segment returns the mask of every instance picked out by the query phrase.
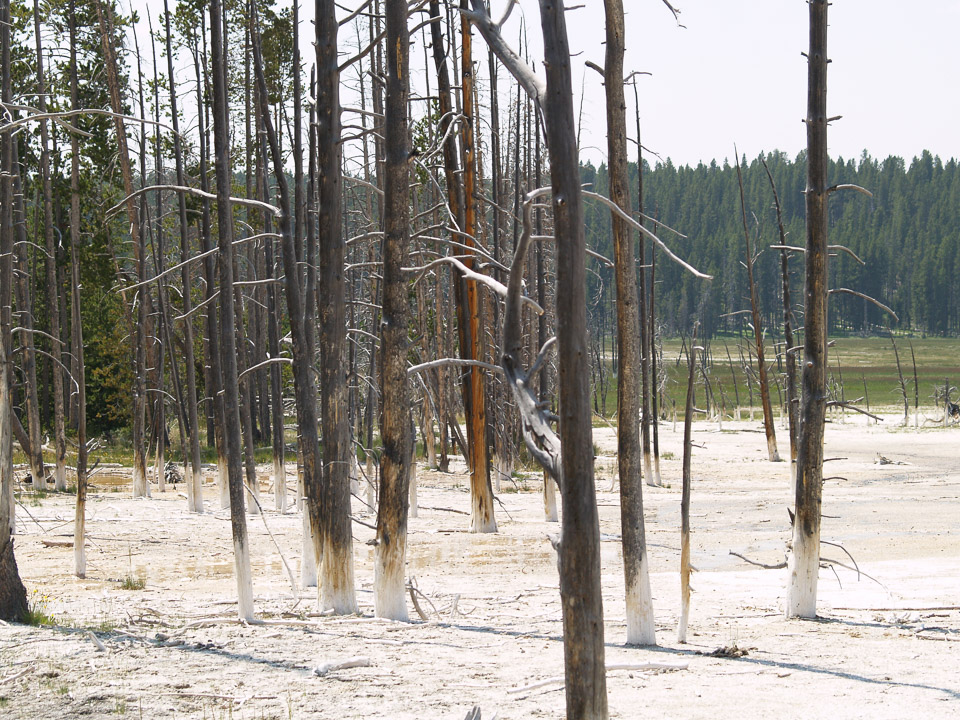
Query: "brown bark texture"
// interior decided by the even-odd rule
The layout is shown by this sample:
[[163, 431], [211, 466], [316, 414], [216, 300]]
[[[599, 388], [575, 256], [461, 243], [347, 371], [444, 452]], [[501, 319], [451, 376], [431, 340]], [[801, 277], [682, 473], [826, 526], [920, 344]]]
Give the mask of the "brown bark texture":
[[[639, 325], [642, 320], [639, 314], [633, 234], [625, 220], [615, 214], [612, 216], [616, 283], [617, 343], [619, 362], [617, 381], [618, 411], [618, 460], [621, 500], [622, 545], [625, 585], [628, 598], [641, 581], [640, 574], [646, 551], [642, 493], [640, 429], [641, 352], [639, 340]], [[627, 215], [631, 214], [627, 159], [627, 146], [624, 89], [622, 84], [625, 29], [622, 0], [605, 0], [606, 34], [605, 86], [610, 197]], [[628, 607], [628, 613], [637, 609]]]
[[[409, 241], [408, 170], [409, 152], [407, 102], [409, 91], [409, 32], [407, 26], [407, 6], [405, 0], [386, 0], [386, 70], [384, 200], [383, 287], [381, 338], [381, 374], [382, 410], [380, 423], [383, 448], [381, 464], [382, 469], [376, 535], [377, 572], [384, 578], [394, 579], [389, 594], [395, 595], [397, 579], [402, 582], [405, 555], [409, 485], [412, 459], [412, 430], [407, 372], [408, 326], [409, 315], [406, 277], [402, 269], [407, 257]], [[381, 616], [383, 609], [378, 603], [377, 614]]]
[[[805, 193], [806, 215], [806, 254], [804, 358], [802, 372], [802, 394], [796, 477], [796, 510], [794, 524], [794, 553], [802, 566], [791, 569], [787, 613], [808, 617], [815, 617], [816, 587], [819, 553], [823, 464], [823, 441], [826, 409], [828, 264], [828, 199], [827, 106], [827, 0], [812, 0], [809, 4], [810, 42], [808, 57], [808, 110], [806, 120], [808, 155], [807, 185]], [[810, 595], [811, 585], [813, 598], [794, 606], [790, 598]], [[810, 557], [803, 557], [803, 548], [812, 548]]]
[[594, 481], [590, 397], [587, 382], [590, 375], [586, 312], [585, 245], [578, 151], [574, 118], [570, 57], [563, 3], [556, 0], [540, 0], [547, 87], [543, 110], [548, 119], [547, 143], [550, 154], [557, 250], [557, 324], [559, 379], [559, 432], [562, 450], [562, 539], [560, 549], [560, 587], [563, 604], [563, 620], [567, 718], [606, 718], [608, 714], [606, 689], [603, 614], [601, 592], [599, 524]]

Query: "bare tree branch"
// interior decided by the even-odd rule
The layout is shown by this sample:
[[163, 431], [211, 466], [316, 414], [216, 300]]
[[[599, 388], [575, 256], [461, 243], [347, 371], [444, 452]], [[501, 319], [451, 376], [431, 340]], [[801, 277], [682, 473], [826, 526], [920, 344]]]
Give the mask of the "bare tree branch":
[[583, 190], [584, 195], [598, 200], [607, 205], [610, 209], [636, 229], [659, 245], [664, 252], [675, 262], [681, 266], [693, 275], [702, 279], [713, 279], [713, 276], [701, 272], [680, 258], [670, 250], [665, 243], [626, 213], [608, 198], [600, 194], [591, 191]]
[[865, 294], [846, 288], [835, 288], [829, 290], [829, 294], [842, 293], [850, 294], [861, 298], [870, 302], [889, 314], [896, 320], [899, 322], [899, 319], [897, 315], [892, 309], [875, 299]]

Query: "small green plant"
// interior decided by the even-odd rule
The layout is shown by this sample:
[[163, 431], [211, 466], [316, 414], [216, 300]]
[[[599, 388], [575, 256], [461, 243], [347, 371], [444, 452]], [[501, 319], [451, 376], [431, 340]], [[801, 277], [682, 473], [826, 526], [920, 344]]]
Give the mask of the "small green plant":
[[664, 460], [672, 460], [676, 459], [676, 455], [672, 452], [668, 452], [661, 453], [661, 459]]
[[145, 589], [146, 579], [141, 575], [136, 576], [129, 574], [124, 577], [120, 587], [125, 590], [141, 590]]
[[120, 715], [124, 715], [127, 710], [126, 700], [122, 698], [116, 698], [114, 704], [114, 714]]
[[28, 599], [28, 607], [23, 619], [24, 624], [35, 626], [42, 626], [57, 625], [57, 620], [51, 611], [49, 611], [49, 604], [50, 600], [49, 596], [35, 589], [31, 593]]

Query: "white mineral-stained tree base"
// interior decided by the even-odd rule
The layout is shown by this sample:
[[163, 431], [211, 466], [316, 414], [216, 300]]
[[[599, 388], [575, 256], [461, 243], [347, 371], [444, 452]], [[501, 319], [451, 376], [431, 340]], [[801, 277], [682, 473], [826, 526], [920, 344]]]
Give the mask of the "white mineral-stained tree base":
[[390, 553], [385, 553], [382, 545], [377, 545], [375, 556], [374, 600], [376, 617], [398, 621], [407, 622], [409, 618], [407, 609], [404, 579], [405, 555], [405, 548], [401, 548], [393, 552], [394, 557], [389, 557]]
[[411, 464], [409, 491], [409, 505], [408, 516], [411, 518], [418, 518], [418, 492], [417, 465], [415, 459]]
[[643, 474], [646, 480], [646, 485], [653, 487], [657, 487], [658, 483], [657, 479], [654, 475], [652, 467], [651, 456], [651, 452], [644, 452], [643, 457]]
[[372, 458], [369, 454], [366, 463], [366, 501], [369, 509], [373, 512], [377, 506], [376, 490], [374, 483], [374, 466]]
[[767, 439], [768, 449], [768, 457], [771, 462], [780, 462], [781, 458], [778, 451], [776, 439], [772, 437]]
[[685, 596], [681, 598], [681, 611], [678, 624], [677, 639], [678, 643], [686, 643], [690, 603], [689, 597]]
[[235, 575], [237, 580], [238, 594], [238, 615], [241, 620], [254, 621], [254, 611], [252, 581], [249, 547], [246, 543], [238, 542], [235, 538], [234, 547]]
[[226, 464], [225, 458], [218, 459], [217, 477], [218, 477], [217, 483], [219, 489], [220, 509], [226, 509], [230, 507], [228, 480], [228, 470]]
[[74, 574], [79, 578], [85, 578], [86, 568], [85, 537], [85, 510], [77, 506], [75, 514], [74, 553]]
[[634, 584], [625, 591], [626, 603], [627, 645], [656, 645], [654, 613], [649, 575], [649, 564], [645, 553], [637, 572]]
[[[346, 615], [359, 613], [359, 608], [354, 589], [354, 571], [352, 554], [340, 553], [340, 566], [335, 568], [329, 568], [325, 566], [329, 556], [334, 554], [325, 552], [324, 565], [321, 569], [322, 582], [320, 583], [319, 604], [321, 611], [331, 610], [338, 615]], [[335, 579], [339, 579], [339, 586], [335, 583]]]
[[133, 480], [132, 484], [133, 490], [133, 497], [150, 497], [150, 492], [149, 483], [145, 471], [142, 471], [135, 465], [133, 469]]
[[497, 533], [497, 523], [491, 507], [491, 512], [485, 513], [478, 507], [479, 502], [475, 501], [472, 507], [470, 529], [471, 533]]
[[788, 582], [785, 611], [786, 617], [815, 618], [819, 567], [819, 538], [808, 537], [799, 527], [800, 523], [795, 521], [793, 548], [788, 560]]
[[305, 504], [305, 500], [300, 501], [302, 524], [302, 547], [300, 569], [300, 581], [301, 587], [318, 587], [318, 559], [315, 555], [314, 543], [313, 543], [308, 511]]
[[259, 478], [254, 483], [252, 487], [245, 482], [245, 505], [248, 513], [252, 515], [258, 515], [261, 511], [261, 507], [259, 489]]
[[67, 490], [66, 470], [65, 465], [59, 464], [55, 466], [55, 490], [59, 492], [63, 492]]
[[350, 490], [352, 495], [359, 496], [360, 492], [360, 486], [358, 462], [355, 453], [351, 453], [350, 484]]
[[286, 512], [286, 476], [283, 464], [279, 462], [279, 458], [275, 457], [273, 464], [273, 474], [271, 479], [274, 487], [274, 491], [275, 509], [282, 514]]
[[545, 522], [559, 522], [555, 482], [544, 472], [543, 499]]
[[188, 476], [188, 482], [193, 482], [194, 494], [194, 504], [192, 509], [196, 512], [201, 514], [204, 512], [203, 497], [203, 476], [201, 468], [196, 468], [192, 467]]

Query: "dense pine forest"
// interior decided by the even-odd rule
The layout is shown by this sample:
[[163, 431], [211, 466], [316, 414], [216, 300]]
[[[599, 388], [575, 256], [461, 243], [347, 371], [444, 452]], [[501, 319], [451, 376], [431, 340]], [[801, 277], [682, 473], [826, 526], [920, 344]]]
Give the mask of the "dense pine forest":
[[[853, 184], [871, 191], [872, 198], [856, 192], [836, 193], [830, 203], [830, 242], [851, 249], [863, 262], [841, 252], [830, 263], [830, 287], [856, 290], [881, 301], [897, 314], [899, 322], [868, 301], [846, 294], [833, 294], [829, 308], [830, 333], [885, 334], [888, 326], [895, 331], [954, 336], [960, 331], [960, 288], [955, 280], [960, 249], [960, 174], [956, 158], [945, 161], [926, 152], [908, 162], [896, 156], [879, 161], [865, 152], [858, 160], [837, 158], [830, 161], [829, 176], [834, 184]], [[749, 309], [736, 167], [728, 163], [677, 167], [669, 160], [643, 166], [644, 212], [686, 236], [682, 238], [665, 231], [672, 248], [700, 269], [716, 277], [707, 285], [658, 257], [656, 291], [663, 333], [671, 336], [687, 330], [693, 317], [702, 320], [706, 334], [744, 331], [748, 317], [742, 311]], [[758, 257], [755, 269], [764, 324], [775, 339], [782, 336], [780, 252], [766, 247], [780, 243], [773, 194], [761, 160], [741, 158], [746, 205]], [[779, 193], [788, 245], [802, 246], [804, 233], [805, 152], [792, 159], [775, 150], [765, 156]], [[588, 244], [606, 257], [612, 257], [609, 212], [598, 203], [587, 201]], [[593, 312], [600, 321], [613, 296], [613, 269], [594, 261], [592, 283]], [[793, 302], [802, 304], [803, 259], [795, 254], [790, 261]], [[607, 191], [606, 167], [583, 166], [582, 177], [604, 195]], [[636, 164], [631, 164], [631, 182], [636, 193]]]

